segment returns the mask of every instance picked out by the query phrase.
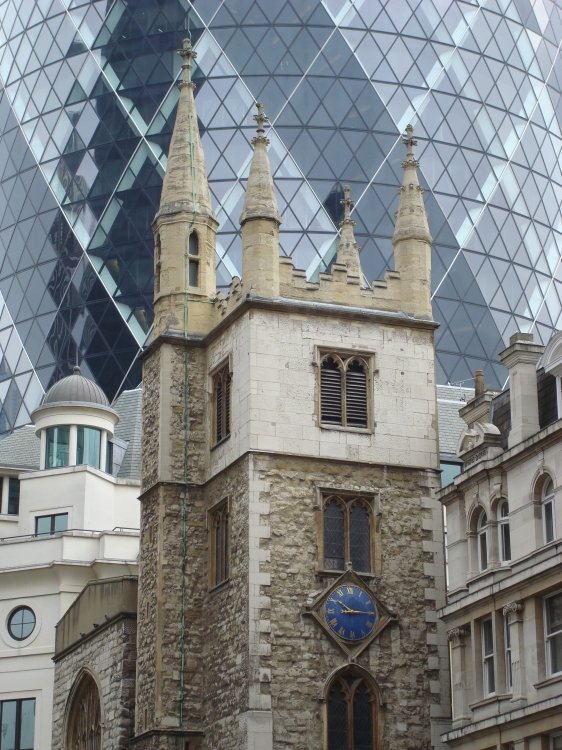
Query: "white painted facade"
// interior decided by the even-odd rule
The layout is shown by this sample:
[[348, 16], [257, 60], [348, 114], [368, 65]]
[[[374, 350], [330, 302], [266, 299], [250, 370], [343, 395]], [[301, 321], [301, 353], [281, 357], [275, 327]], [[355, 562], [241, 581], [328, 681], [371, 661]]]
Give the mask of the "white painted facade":
[[[0, 475], [20, 476], [19, 514], [8, 514], [5, 502], [0, 513], [0, 700], [36, 698], [35, 715], [34, 750], [51, 750], [54, 665], [52, 661], [55, 643], [55, 626], [89, 580], [125, 575], [137, 575], [139, 514], [139, 481], [118, 479], [93, 467], [73, 465], [61, 468], [20, 472], [0, 469]], [[111, 437], [116, 418], [108, 425], [95, 406], [58, 412], [51, 404], [48, 416], [53, 424], [78, 424], [100, 427]], [[37, 621], [32, 633], [24, 640], [16, 640], [9, 634], [8, 625], [11, 613], [20, 606], [30, 607]], [[67, 530], [56, 533], [36, 535], [36, 517], [68, 513]], [[43, 458], [45, 441], [42, 421], [38, 420], [37, 428]], [[3, 481], [3, 497], [7, 498], [7, 482]]]

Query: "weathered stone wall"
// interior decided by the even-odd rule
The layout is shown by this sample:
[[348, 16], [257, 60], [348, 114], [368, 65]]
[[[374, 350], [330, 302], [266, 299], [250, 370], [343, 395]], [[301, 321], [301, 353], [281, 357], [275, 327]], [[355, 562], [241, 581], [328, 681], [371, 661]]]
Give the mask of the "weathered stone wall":
[[[368, 585], [398, 618], [357, 659], [378, 684], [384, 704], [383, 747], [422, 750], [430, 747], [430, 712], [441, 705], [445, 641], [437, 629], [435, 612], [444, 578], [439, 549], [442, 516], [431, 491], [438, 485], [432, 331], [345, 321], [330, 317], [251, 310], [205, 348], [167, 338], [156, 342], [145, 364], [145, 434], [141, 534], [136, 729], [138, 748], [173, 748], [191, 733], [190, 750], [236, 750], [255, 746], [265, 750], [321, 748], [323, 728], [321, 695], [332, 672], [350, 661], [303, 610], [310, 595], [327, 587], [335, 579], [317, 574], [320, 519], [318, 487], [372, 493], [381, 507], [377, 575]], [[373, 351], [375, 361], [372, 384], [376, 423], [372, 433], [320, 428], [316, 414], [317, 385], [316, 346]], [[230, 503], [231, 537], [230, 580], [215, 589], [209, 589], [208, 510], [228, 496]], [[232, 361], [232, 435], [216, 448], [210, 445], [210, 371], [228, 356]]]
[[70, 692], [85, 667], [92, 675], [99, 686], [101, 708], [102, 734], [101, 746], [108, 750], [125, 750], [133, 734], [135, 698], [136, 624], [134, 618], [126, 615], [101, 628], [67, 653], [55, 666], [53, 721], [53, 748], [61, 749], [66, 747], [66, 715]]
[[320, 591], [335, 579], [318, 580], [318, 487], [380, 494], [381, 506], [380, 526], [381, 574], [370, 585], [385, 606], [397, 615], [397, 619], [358, 657], [358, 663], [371, 672], [385, 700], [383, 748], [419, 749], [430, 748], [430, 704], [439, 702], [438, 644], [436, 639], [434, 577], [426, 572], [427, 564], [433, 562], [433, 554], [425, 551], [424, 542], [432, 541], [432, 532], [424, 528], [432, 517], [432, 506], [425, 472], [374, 465], [370, 467], [306, 459], [261, 456], [254, 460], [262, 489], [260, 501], [269, 505], [269, 514], [260, 521], [270, 526], [269, 561], [261, 563], [260, 572], [269, 572], [272, 584], [262, 586], [262, 594], [270, 598], [271, 634], [264, 634], [260, 670], [270, 674], [271, 681], [261, 688], [271, 695], [273, 718], [273, 747], [305, 750], [322, 746], [321, 693], [332, 671], [350, 663], [347, 657], [303, 610], [309, 594]]

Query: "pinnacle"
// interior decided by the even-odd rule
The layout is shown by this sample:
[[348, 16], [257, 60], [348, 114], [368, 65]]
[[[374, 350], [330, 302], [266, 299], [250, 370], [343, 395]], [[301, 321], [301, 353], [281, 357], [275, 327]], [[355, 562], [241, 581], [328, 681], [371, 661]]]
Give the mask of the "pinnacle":
[[197, 57], [189, 39], [184, 39], [182, 46], [178, 52], [182, 59], [182, 80], [179, 85], [180, 93], [175, 122], [168, 157], [168, 164], [164, 178], [158, 215], [186, 211], [197, 214], [213, 217], [212, 207], [199, 130], [193, 90], [195, 86], [191, 79], [192, 62]]
[[338, 245], [335, 263], [347, 266], [348, 274], [361, 277], [361, 269], [358, 246], [355, 237], [353, 228], [355, 223], [350, 216], [354, 205], [351, 199], [351, 192], [349, 186], [345, 185], [343, 189], [344, 198], [339, 202], [343, 205], [344, 211], [344, 215], [340, 225], [341, 229], [340, 239]]
[[258, 114], [254, 116], [257, 124], [257, 135], [251, 140], [254, 149], [246, 191], [244, 206], [240, 220], [242, 225], [250, 219], [270, 219], [278, 225], [282, 222], [279, 216], [272, 175], [267, 150], [268, 140], [265, 136], [265, 126], [269, 119], [265, 114], [263, 104], [257, 103]]
[[419, 164], [414, 155], [414, 147], [417, 143], [413, 136], [413, 127], [408, 125], [402, 140], [406, 148], [406, 158], [402, 163], [404, 174], [402, 184], [399, 190], [399, 204], [396, 219], [393, 243], [406, 239], [420, 239], [431, 244], [431, 239], [425, 207], [423, 201], [423, 191], [419, 184], [417, 169]]

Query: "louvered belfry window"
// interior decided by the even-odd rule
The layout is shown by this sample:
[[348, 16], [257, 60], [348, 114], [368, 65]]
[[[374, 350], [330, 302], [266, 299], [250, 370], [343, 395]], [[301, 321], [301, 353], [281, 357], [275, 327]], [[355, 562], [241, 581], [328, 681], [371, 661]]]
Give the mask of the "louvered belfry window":
[[213, 377], [214, 434], [213, 444], [217, 444], [230, 435], [231, 407], [231, 376], [228, 364], [226, 364], [218, 370]]
[[363, 358], [352, 355], [348, 357], [333, 353], [323, 355], [321, 362], [320, 383], [320, 403], [321, 423], [327, 425], [337, 425], [347, 427], [368, 428], [368, 412], [367, 379], [368, 367], [367, 363]]

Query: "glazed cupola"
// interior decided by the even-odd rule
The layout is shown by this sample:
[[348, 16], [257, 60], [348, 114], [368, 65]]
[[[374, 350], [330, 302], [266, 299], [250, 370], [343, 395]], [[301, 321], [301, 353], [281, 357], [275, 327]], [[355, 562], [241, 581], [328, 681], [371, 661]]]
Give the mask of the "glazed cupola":
[[79, 465], [87, 465], [111, 473], [112, 461], [112, 440], [115, 426], [119, 419], [116, 411], [112, 409], [104, 392], [98, 385], [81, 374], [80, 368], [75, 366], [72, 374], [55, 383], [45, 394], [39, 406], [31, 415], [38, 435], [41, 441], [40, 469], [51, 469]]

